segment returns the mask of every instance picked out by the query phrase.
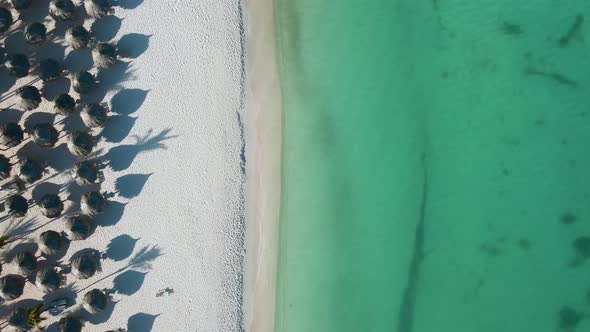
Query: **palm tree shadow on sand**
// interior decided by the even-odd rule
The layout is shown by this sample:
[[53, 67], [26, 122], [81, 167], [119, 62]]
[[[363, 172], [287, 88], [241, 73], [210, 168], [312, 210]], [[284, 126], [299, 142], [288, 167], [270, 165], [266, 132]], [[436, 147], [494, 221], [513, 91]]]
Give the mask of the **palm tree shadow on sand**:
[[[128, 262], [126, 265], [115, 271], [95, 281], [82, 289], [78, 290], [78, 293], [82, 293], [93, 288], [93, 286], [111, 277], [120, 275], [128, 271], [135, 271], [139, 273], [142, 271], [144, 276], [153, 268], [152, 262], [163, 254], [160, 247], [156, 245], [142, 247]], [[120, 287], [127, 287], [127, 285], [119, 282]], [[132, 279], [127, 279], [131, 282], [136, 282]], [[102, 256], [105, 258], [106, 253]], [[115, 291], [119, 290], [115, 287]]]
[[136, 140], [135, 144], [127, 144], [116, 146], [110, 149], [103, 157], [113, 171], [122, 171], [130, 167], [136, 157], [141, 153], [149, 151], [167, 148], [163, 141], [178, 137], [175, 135], [170, 135], [171, 129], [170, 128], [162, 130], [159, 134], [152, 135], [154, 129], [150, 129], [144, 136], [135, 135], [131, 136]]
[[128, 331], [143, 331], [148, 332], [152, 331], [153, 325], [155, 321], [159, 315], [152, 315], [144, 313], [138, 313], [128, 318]]

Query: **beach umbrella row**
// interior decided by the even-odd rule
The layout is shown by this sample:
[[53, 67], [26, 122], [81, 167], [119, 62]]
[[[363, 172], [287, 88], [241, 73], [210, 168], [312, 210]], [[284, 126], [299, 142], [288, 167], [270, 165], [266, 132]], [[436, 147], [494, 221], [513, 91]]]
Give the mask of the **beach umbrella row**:
[[51, 293], [61, 288], [65, 283], [65, 276], [64, 271], [69, 269], [71, 274], [75, 277], [82, 280], [91, 278], [96, 274], [101, 271], [101, 258], [98, 252], [93, 250], [86, 250], [78, 253], [71, 259], [69, 264], [59, 266], [60, 270], [55, 266], [49, 266], [39, 267], [40, 263], [33, 252], [25, 250], [16, 254], [13, 260], [17, 273], [9, 274], [0, 277], [0, 298], [6, 301], [11, 301], [17, 299], [23, 295], [25, 284], [29, 279], [38, 288], [45, 293]]
[[[14, 328], [21, 329], [25, 331], [35, 328], [39, 330], [43, 330], [41, 323], [47, 319], [41, 315], [46, 311], [52, 308], [50, 305], [44, 308], [42, 303], [29, 308], [17, 308], [11, 312], [6, 324]], [[108, 296], [104, 291], [97, 289], [93, 289], [85, 293], [82, 299], [82, 307], [91, 314], [97, 314], [103, 311], [106, 307], [109, 300]], [[72, 314], [68, 314], [58, 321], [58, 331], [63, 332], [81, 332], [84, 324], [82, 319]]]
[[[10, 302], [21, 296], [27, 281], [31, 282], [44, 293], [53, 293], [64, 285], [65, 271], [78, 279], [88, 279], [100, 272], [102, 256], [95, 250], [83, 250], [73, 255], [68, 265], [46, 266], [38, 258], [65, 254], [70, 241], [82, 241], [91, 236], [96, 227], [93, 216], [102, 213], [108, 203], [104, 194], [96, 190], [90, 190], [82, 195], [80, 202], [81, 213], [65, 217], [64, 231], [46, 230], [37, 238], [41, 256], [37, 257], [33, 252], [25, 250], [16, 254], [11, 262], [16, 266], [16, 273], [0, 276], [0, 297]], [[96, 149], [98, 138], [86, 131], [73, 131], [63, 135], [56, 127], [56, 123], [38, 123], [26, 130], [15, 123], [10, 123], [4, 132], [0, 126], [0, 144], [7, 148], [16, 148], [25, 140], [30, 139], [41, 148], [53, 148], [62, 137], [67, 137], [66, 145], [71, 154], [81, 159], [71, 168], [72, 178], [77, 184], [84, 186], [103, 182], [102, 165], [101, 161], [85, 159]], [[33, 85], [37, 81], [48, 83], [66, 76], [70, 76], [72, 89], [80, 95], [90, 94], [99, 83], [95, 75], [86, 71], [71, 73], [65, 70], [57, 60], [45, 59], [34, 64], [24, 55], [3, 53], [3, 62], [9, 75], [19, 78], [33, 74], [37, 76], [33, 81], [0, 98], [4, 101], [15, 96], [15, 106], [24, 111], [35, 111], [43, 101], [41, 90]], [[81, 24], [68, 27], [65, 36], [66, 43], [73, 49], [92, 47], [91, 56], [96, 68], [109, 68], [121, 59], [118, 49], [113, 43], [93, 42], [90, 34]], [[73, 115], [78, 108], [81, 121], [90, 130], [103, 128], [108, 120], [109, 107], [100, 103], [89, 103], [82, 105], [68, 93], [62, 93], [52, 100], [54, 113], [64, 116]], [[12, 164], [11, 157], [0, 156], [0, 179], [9, 179], [14, 170], [16, 177], [5, 187], [22, 189], [41, 180], [46, 168], [46, 164], [33, 158], [27, 157]], [[64, 201], [55, 193], [44, 194], [36, 203], [25, 199], [19, 191], [5, 199], [6, 214], [15, 218], [23, 218], [35, 204], [43, 216], [53, 219], [64, 215]], [[44, 318], [42, 314], [51, 307], [39, 304], [28, 308], [17, 308], [11, 314], [6, 324], [24, 331], [41, 327]], [[82, 308], [91, 314], [97, 314], [105, 310], [109, 302], [110, 291], [91, 289], [81, 297]], [[76, 6], [71, 0], [51, 0], [48, 13], [55, 21], [70, 21], [76, 16]], [[33, 22], [24, 27], [24, 36], [26, 43], [34, 47], [48, 41], [51, 33], [42, 22]], [[111, 0], [84, 0], [85, 11], [90, 17], [98, 18], [110, 15], [113, 11]], [[85, 322], [74, 314], [67, 314], [58, 321], [59, 332], [81, 332]], [[5, 21], [8, 30], [15, 22]], [[26, 4], [19, 4], [19, 10], [26, 10]], [[2, 15], [0, 11], [0, 30], [2, 25]], [[16, 10], [15, 0], [11, 3]]]

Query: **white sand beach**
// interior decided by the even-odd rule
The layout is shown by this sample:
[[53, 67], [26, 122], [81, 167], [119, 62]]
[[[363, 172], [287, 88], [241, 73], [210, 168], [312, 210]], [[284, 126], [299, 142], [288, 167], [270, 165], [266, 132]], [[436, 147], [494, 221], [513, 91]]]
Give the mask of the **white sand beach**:
[[245, 261], [244, 298], [244, 324], [247, 331], [258, 332], [274, 332], [276, 269], [278, 246], [278, 230], [280, 207], [281, 169], [281, 97], [275, 51], [273, 0], [246, 0], [247, 53], [246, 62], [247, 74], [246, 111], [248, 115], [246, 123], [246, 154], [248, 162], [247, 173], [247, 224], [246, 243], [247, 253]]
[[[97, 218], [98, 228], [88, 240], [72, 242], [63, 262], [67, 263], [72, 254], [84, 248], [93, 248], [103, 254], [102, 273], [82, 282], [68, 274], [67, 281], [81, 294], [91, 288], [108, 288], [118, 292], [112, 297], [116, 303], [100, 315], [83, 317], [86, 322], [84, 331], [104, 331], [121, 328], [136, 332], [163, 331], [241, 331], [243, 319], [242, 303], [245, 214], [245, 174], [243, 162], [244, 134], [241, 119], [247, 116], [244, 112], [241, 19], [240, 7], [237, 2], [209, 0], [194, 2], [121, 0], [113, 16], [85, 22], [86, 28], [92, 25], [98, 40], [116, 42], [128, 57], [118, 64], [100, 73], [102, 100], [110, 103], [113, 113], [98, 145], [97, 155], [108, 161], [100, 191], [115, 193], [105, 213]], [[70, 186], [69, 168], [76, 162], [66, 151], [64, 138], [54, 152], [38, 153], [50, 160], [48, 164], [52, 169], [44, 182], [23, 195], [33, 199], [44, 191], [59, 190], [62, 198], [69, 197], [74, 203], [66, 203], [67, 213], [77, 213], [80, 195], [86, 190]], [[50, 229], [60, 231], [65, 227], [62, 219], [49, 222], [33, 207], [29, 212], [34, 230], [5, 250], [8, 256], [18, 248], [34, 242], [40, 233]], [[55, 56], [66, 56], [65, 67], [71, 71], [92, 68], [90, 51], [76, 51], [78, 55], [69, 56], [71, 49], [62, 47]], [[5, 305], [4, 311], [42, 296], [41, 292], [28, 282], [23, 297]], [[33, 113], [11, 112], [13, 118], [26, 127], [28, 117], [37, 113], [52, 114], [50, 102], [44, 100], [40, 108]], [[258, 273], [266, 275], [271, 261], [264, 258], [251, 266], [259, 266]], [[265, 147], [247, 151], [261, 160]], [[258, 240], [266, 246], [275, 245], [263, 233]], [[278, 198], [264, 196], [263, 205], [275, 204]], [[48, 331], [56, 331], [55, 317], [47, 321]], [[67, 123], [63, 129], [70, 130], [81, 123]], [[258, 182], [257, 192], [268, 185]], [[70, 309], [80, 315], [78, 305]], [[62, 88], [69, 89], [69, 84], [59, 83]], [[269, 154], [278, 146], [269, 146]], [[262, 210], [257, 209], [252, 215], [257, 216]], [[261, 294], [268, 294], [271, 289], [264, 289]], [[262, 253], [273, 252], [263, 247]], [[49, 2], [39, 0], [45, 7]], [[8, 227], [6, 220], [0, 227]], [[44, 92], [55, 96], [55, 91]]]

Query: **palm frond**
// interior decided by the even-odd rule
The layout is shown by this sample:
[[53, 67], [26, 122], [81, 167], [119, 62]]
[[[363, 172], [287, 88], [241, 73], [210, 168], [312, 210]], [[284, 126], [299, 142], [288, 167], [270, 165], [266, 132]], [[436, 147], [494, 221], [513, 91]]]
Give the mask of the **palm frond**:
[[36, 327], [39, 331], [44, 331], [44, 329], [40, 324], [48, 318], [42, 317], [41, 318], [41, 314], [45, 311], [43, 311], [43, 305], [40, 303], [35, 306], [35, 307], [31, 309], [27, 309], [27, 317], [28, 325]]

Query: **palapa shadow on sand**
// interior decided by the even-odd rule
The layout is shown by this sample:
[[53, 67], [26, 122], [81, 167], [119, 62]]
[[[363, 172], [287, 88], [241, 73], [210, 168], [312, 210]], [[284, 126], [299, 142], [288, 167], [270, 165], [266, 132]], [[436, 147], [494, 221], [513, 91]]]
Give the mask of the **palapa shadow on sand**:
[[94, 64], [92, 58], [92, 49], [82, 49], [67, 53], [69, 54], [64, 58], [64, 66], [68, 68], [72, 72], [87, 71], [91, 69]]
[[133, 238], [127, 234], [123, 234], [112, 239], [108, 245], [105, 254], [104, 252], [104, 257], [116, 261], [121, 261], [129, 257], [132, 253], [138, 240]]
[[129, 296], [135, 294], [142, 286], [146, 276], [149, 272], [141, 272], [134, 270], [128, 270], [120, 274], [115, 277], [113, 282], [114, 284], [113, 288], [120, 294]]
[[98, 41], [103, 42], [107, 42], [112, 40], [117, 34], [122, 24], [123, 19], [115, 16], [108, 16], [100, 19], [95, 20], [91, 26], [90, 30], [94, 38]]
[[32, 197], [33, 201], [37, 202], [38, 201], [46, 194], [56, 194], [60, 192], [64, 185], [47, 182], [34, 187], [32, 191]]
[[150, 90], [133, 89], [122, 89], [113, 96], [111, 100], [111, 111], [123, 115], [130, 115], [136, 112], [141, 107], [145, 100]]
[[[12, 122], [16, 123], [20, 122], [20, 121], [24, 114], [22, 111], [16, 109], [10, 108], [9, 109], [5, 109], [1, 111], [2, 113], [2, 121], [5, 122]], [[1, 75], [0, 75], [1, 78], [3, 76]]]
[[116, 225], [122, 218], [124, 214], [125, 206], [128, 204], [115, 201], [109, 201], [108, 206], [105, 211], [105, 212], [95, 217], [95, 221], [98, 226], [104, 227], [108, 227]]
[[125, 115], [111, 115], [109, 119], [109, 125], [101, 132], [102, 136], [107, 142], [118, 143], [124, 140], [129, 134], [134, 126], [137, 119], [136, 117], [132, 117]]
[[144, 0], [117, 0], [115, 3], [115, 5], [119, 6], [119, 7], [127, 9], [134, 9], [136, 8], [144, 2]]
[[129, 332], [133, 332], [137, 331], [148, 332], [152, 331], [153, 326], [155, 322], [159, 315], [152, 315], [145, 313], [138, 313], [128, 318], [128, 326], [127, 328]]
[[142, 55], [149, 47], [149, 40], [151, 36], [149, 35], [135, 33], [131, 33], [124, 36], [118, 41], [117, 46], [122, 57], [135, 59]]
[[104, 159], [108, 161], [110, 168], [115, 171], [122, 171], [130, 167], [136, 157], [141, 153], [153, 150], [162, 149], [166, 149], [166, 145], [162, 142], [178, 137], [174, 135], [170, 135], [171, 129], [163, 129], [159, 134], [152, 135], [153, 130], [150, 130], [143, 136], [134, 135], [136, 143], [134, 144], [125, 144], [113, 147], [104, 155]]
[[115, 184], [116, 192], [120, 196], [129, 199], [139, 196], [143, 188], [147, 182], [149, 178], [153, 173], [147, 174], [129, 174], [122, 176], [117, 179]]
[[137, 117], [128, 116], [131, 114], [136, 112], [141, 106], [145, 100], [149, 91], [150, 90], [130, 89], [121, 89], [111, 100], [111, 110], [112, 114], [109, 120], [109, 124], [101, 133], [107, 142], [119, 143], [128, 136], [136, 122]]

